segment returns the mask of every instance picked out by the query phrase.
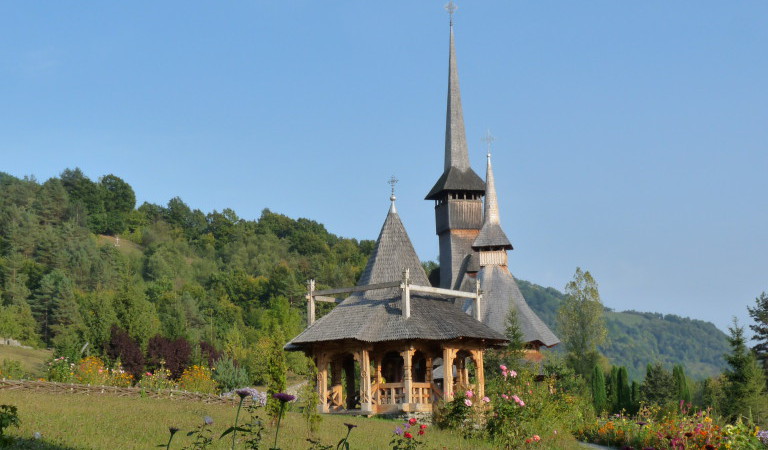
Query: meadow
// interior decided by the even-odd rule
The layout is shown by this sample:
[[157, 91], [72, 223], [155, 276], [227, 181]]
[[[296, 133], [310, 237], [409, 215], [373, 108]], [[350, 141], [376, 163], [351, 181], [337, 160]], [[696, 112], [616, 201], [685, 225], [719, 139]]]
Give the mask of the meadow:
[[[30, 392], [0, 391], [0, 404], [18, 405], [21, 427], [8, 429], [8, 435], [23, 439], [18, 448], [62, 449], [148, 449], [167, 442], [170, 425], [181, 429], [170, 447], [180, 449], [190, 444], [192, 439], [185, 434], [199, 425], [205, 416], [213, 417], [212, 431], [216, 438], [235, 421], [236, 407], [225, 405], [208, 405], [192, 401], [143, 398], [125, 398], [102, 395], [89, 396]], [[360, 417], [325, 415], [313, 438], [335, 446], [347, 431], [346, 422], [357, 425], [349, 437], [350, 448], [366, 449], [391, 448], [389, 442], [399, 421]], [[309, 447], [307, 426], [301, 414], [293, 411], [287, 413], [281, 426], [279, 446], [284, 449], [305, 449]], [[466, 440], [456, 433], [429, 427], [426, 435], [427, 449], [491, 449], [495, 446], [480, 440]], [[268, 425], [262, 442], [267, 449], [273, 443], [275, 427]], [[226, 439], [215, 439], [213, 449], [230, 448], [231, 441]], [[43, 436], [39, 441], [31, 440], [36, 431]], [[555, 448], [564, 448], [560, 442]]]

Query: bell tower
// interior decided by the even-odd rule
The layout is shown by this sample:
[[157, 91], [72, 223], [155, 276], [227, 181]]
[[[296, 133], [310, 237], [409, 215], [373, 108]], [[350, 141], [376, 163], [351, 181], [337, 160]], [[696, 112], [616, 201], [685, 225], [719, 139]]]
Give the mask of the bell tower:
[[452, 289], [458, 288], [457, 283], [462, 271], [462, 266], [467, 256], [473, 253], [472, 245], [483, 224], [483, 204], [482, 199], [485, 192], [485, 184], [470, 166], [464, 125], [453, 31], [453, 13], [456, 8], [452, 1], [445, 7], [451, 16], [450, 25], [449, 62], [444, 171], [425, 198], [435, 202], [436, 231], [439, 238], [440, 287]]

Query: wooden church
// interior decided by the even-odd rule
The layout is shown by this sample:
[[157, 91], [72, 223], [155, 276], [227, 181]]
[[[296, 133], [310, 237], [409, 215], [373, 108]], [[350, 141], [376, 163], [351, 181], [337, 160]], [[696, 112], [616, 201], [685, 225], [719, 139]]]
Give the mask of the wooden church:
[[[397, 212], [393, 190], [391, 205], [368, 263], [356, 286], [317, 291], [313, 280], [308, 285], [308, 327], [285, 346], [286, 350], [301, 351], [313, 358], [318, 368], [317, 385], [321, 412], [355, 412], [369, 415], [418, 412], [431, 412], [434, 404], [441, 400], [450, 401], [459, 390], [473, 389], [480, 398], [484, 395], [484, 377], [483, 354], [486, 349], [506, 346], [505, 319], [511, 309], [515, 309], [525, 342], [534, 349], [556, 345], [559, 341], [528, 306], [507, 266], [507, 251], [513, 248], [501, 227], [492, 169], [489, 155], [485, 183], [470, 167], [465, 134], [454, 42], [452, 19], [450, 29], [449, 72], [444, 171], [425, 199], [434, 201], [440, 252], [440, 287], [432, 287]], [[337, 306], [322, 318], [315, 320], [316, 301], [334, 302]], [[334, 296], [350, 294], [342, 300]]]

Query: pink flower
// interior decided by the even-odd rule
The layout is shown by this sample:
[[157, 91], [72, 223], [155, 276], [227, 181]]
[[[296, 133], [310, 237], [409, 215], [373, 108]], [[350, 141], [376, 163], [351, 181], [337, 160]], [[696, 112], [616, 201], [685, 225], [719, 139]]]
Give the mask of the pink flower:
[[509, 398], [506, 394], [501, 394], [501, 397], [506, 400], [510, 399]]
[[513, 371], [515, 370], [510, 370], [509, 373], [509, 375], [513, 377], [513, 378], [517, 376], [517, 372]]
[[508, 370], [506, 366], [502, 364], [501, 366], [500, 364], [500, 369], [504, 372], [506, 372]]
[[465, 394], [466, 396], [466, 397], [471, 399], [473, 396], [473, 392], [472, 390], [468, 390], [468, 392], [467, 390]]
[[147, 376], [151, 376], [153, 375], [149, 372], [146, 372], [145, 375]]
[[469, 399], [465, 399], [464, 402], [466, 406], [471, 407], [472, 405], [472, 401]]
[[520, 399], [517, 395], [513, 395], [512, 398], [516, 403], [520, 403], [521, 400]]
[[489, 403], [490, 401], [489, 397], [485, 396], [482, 399], [483, 402], [485, 403]]
[[521, 400], [519, 403], [520, 406], [523, 407], [525, 406], [525, 402]]
[[534, 441], [539, 442], [541, 438], [540, 437], [539, 435], [533, 435], [533, 439]]

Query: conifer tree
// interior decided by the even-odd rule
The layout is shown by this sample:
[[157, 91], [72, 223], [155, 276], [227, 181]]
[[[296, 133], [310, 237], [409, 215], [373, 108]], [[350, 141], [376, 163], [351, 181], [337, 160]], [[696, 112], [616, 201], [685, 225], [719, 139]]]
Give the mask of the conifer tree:
[[628, 370], [623, 366], [618, 369], [617, 374], [617, 410], [627, 412], [632, 409], [631, 398], [631, 390], [628, 377]]
[[750, 417], [757, 421], [764, 419], [768, 416], [768, 394], [766, 394], [765, 376], [752, 351], [746, 347], [743, 327], [739, 326], [737, 321], [734, 317], [733, 326], [729, 328], [730, 335], [728, 339], [732, 349], [730, 354], [725, 355], [726, 361], [730, 367], [725, 371], [724, 402], [724, 412], [726, 416], [733, 420], [739, 417]]
[[268, 361], [268, 367], [267, 371], [268, 383], [267, 390], [268, 396], [267, 413], [275, 420], [280, 412], [280, 402], [272, 397], [273, 394], [285, 392], [286, 386], [286, 378], [287, 366], [285, 354], [283, 349], [284, 339], [282, 332], [278, 331], [272, 340], [272, 345]]
[[756, 322], [750, 325], [750, 329], [754, 332], [753, 340], [758, 343], [752, 348], [758, 360], [762, 365], [767, 379], [768, 377], [768, 294], [762, 292], [755, 300], [755, 307], [747, 307], [750, 317]]
[[682, 365], [678, 364], [673, 367], [673, 372], [672, 372], [676, 388], [677, 400], [682, 400], [687, 404], [691, 404], [692, 398], [691, 391]]
[[608, 401], [606, 393], [606, 384], [603, 372], [599, 365], [595, 365], [593, 370], [592, 379], [592, 384], [593, 404], [596, 414], [600, 414], [606, 411], [608, 407]]

